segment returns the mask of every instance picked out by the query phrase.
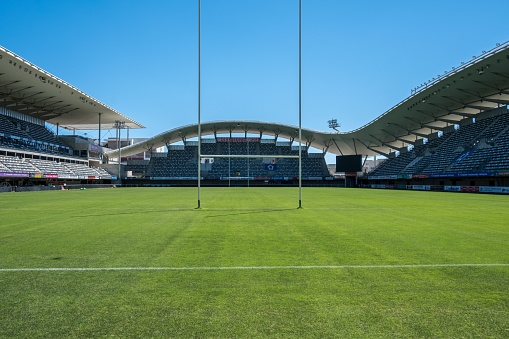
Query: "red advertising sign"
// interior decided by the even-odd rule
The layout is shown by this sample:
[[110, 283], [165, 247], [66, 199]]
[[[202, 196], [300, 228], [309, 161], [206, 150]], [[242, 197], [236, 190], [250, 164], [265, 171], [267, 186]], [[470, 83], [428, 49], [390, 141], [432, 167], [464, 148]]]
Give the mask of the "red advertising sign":
[[219, 137], [215, 140], [218, 142], [223, 142], [242, 143], [251, 142], [258, 143], [260, 142], [260, 138], [233, 138], [223, 137]]
[[477, 186], [462, 186], [461, 189], [462, 192], [479, 192], [479, 187]]

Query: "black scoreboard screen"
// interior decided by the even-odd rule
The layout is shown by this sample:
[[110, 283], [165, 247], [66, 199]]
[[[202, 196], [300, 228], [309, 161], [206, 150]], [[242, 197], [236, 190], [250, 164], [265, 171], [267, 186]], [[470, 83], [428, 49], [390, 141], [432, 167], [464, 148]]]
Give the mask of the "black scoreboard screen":
[[361, 172], [362, 170], [362, 155], [350, 155], [346, 156], [336, 156], [336, 172]]

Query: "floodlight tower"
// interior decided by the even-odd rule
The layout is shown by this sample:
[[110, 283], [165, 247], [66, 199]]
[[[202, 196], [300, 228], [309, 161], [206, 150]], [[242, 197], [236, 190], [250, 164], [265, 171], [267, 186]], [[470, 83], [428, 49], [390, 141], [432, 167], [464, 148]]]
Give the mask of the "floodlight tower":
[[119, 186], [121, 183], [121, 129], [122, 129], [126, 128], [125, 121], [122, 121], [116, 120], [114, 126], [117, 130], [117, 134], [118, 138], [117, 142], [118, 150], [118, 178]]
[[328, 120], [329, 128], [335, 129], [334, 130], [338, 133], [339, 133], [339, 129], [338, 128], [342, 126], [337, 122], [337, 119], [330, 119], [332, 120]]

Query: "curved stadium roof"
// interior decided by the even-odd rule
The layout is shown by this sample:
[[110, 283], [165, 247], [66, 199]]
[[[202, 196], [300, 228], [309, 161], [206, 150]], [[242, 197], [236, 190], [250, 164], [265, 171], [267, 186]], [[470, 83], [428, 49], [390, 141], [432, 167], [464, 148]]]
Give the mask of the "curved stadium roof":
[[[458, 67], [437, 77], [413, 90], [413, 94], [369, 123], [355, 130], [348, 132], [333, 133], [302, 129], [302, 143], [336, 154], [345, 155], [359, 154], [366, 155], [384, 155], [414, 143], [434, 132], [439, 131], [458, 123], [464, 118], [475, 117], [480, 113], [509, 103], [509, 43], [505, 43]], [[215, 121], [201, 124], [202, 136], [229, 133], [256, 133], [281, 137], [298, 141], [298, 127], [276, 123], [253, 121]], [[173, 129], [155, 136], [140, 143], [122, 148], [122, 155], [127, 156], [198, 136], [198, 125], [194, 124]], [[118, 157], [118, 150], [112, 150], [107, 155], [111, 157]]]
[[[483, 112], [509, 103], [509, 42], [498, 46], [476, 58], [419, 86], [410, 96], [367, 124], [353, 131], [336, 133], [302, 129], [302, 142], [310, 146], [336, 154], [348, 155], [353, 154], [371, 155], [386, 154], [414, 143], [432, 133], [446, 128], [468, 117], [474, 117]], [[88, 95], [71, 85], [34, 65], [0, 46], [0, 106], [31, 116], [68, 129], [113, 129], [116, 120], [125, 121], [125, 126], [131, 128], [142, 128], [143, 126]], [[217, 121], [202, 123], [202, 135], [208, 135], [234, 133], [258, 133], [298, 141], [298, 127], [272, 122], [248, 121]], [[126, 156], [198, 136], [198, 125], [194, 124], [172, 129], [139, 143], [122, 149], [122, 155]], [[107, 152], [108, 157], [118, 157], [118, 149]]]
[[100, 128], [109, 129], [114, 128], [115, 121], [124, 121], [129, 128], [143, 128], [143, 126], [66, 82], [40, 68], [5, 48], [0, 45], [0, 106], [50, 123], [71, 130], [96, 130]]

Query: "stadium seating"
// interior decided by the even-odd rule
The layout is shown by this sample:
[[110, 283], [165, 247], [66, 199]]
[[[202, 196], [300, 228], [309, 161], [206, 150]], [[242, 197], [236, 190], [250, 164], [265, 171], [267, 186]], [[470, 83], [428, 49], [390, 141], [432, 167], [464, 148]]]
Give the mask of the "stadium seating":
[[[34, 177], [43, 177], [50, 174], [59, 176], [57, 178], [77, 179], [81, 179], [93, 177], [99, 177], [103, 179], [110, 179], [112, 175], [102, 168], [92, 168], [80, 161], [69, 161], [70, 156], [72, 159], [72, 149], [64, 144], [51, 132], [43, 125], [17, 118], [8, 115], [0, 114], [0, 145], [3, 155], [0, 155], [0, 172], [7, 173], [21, 173], [25, 175], [34, 175]], [[25, 157], [13, 155], [20, 154], [20, 150], [29, 155]]]
[[480, 116], [477, 120], [469, 119], [463, 120], [458, 127], [446, 130], [440, 137], [430, 138], [429, 142], [416, 146], [410, 151], [402, 153], [398, 156], [393, 156], [383, 162], [371, 172], [369, 176], [381, 176], [407, 174], [431, 174], [454, 173], [464, 173], [489, 170], [489, 171], [509, 169], [509, 116], [507, 112], [492, 116], [488, 115]]
[[111, 178], [111, 174], [101, 168], [96, 168], [90, 167], [85, 164], [60, 162], [48, 160], [21, 158], [10, 156], [0, 156], [0, 172], [10, 173], [43, 174], [56, 174], [60, 178], [87, 178], [91, 176], [107, 179]]
[[[204, 178], [212, 179], [231, 178], [291, 178], [298, 177], [298, 158], [280, 158], [276, 159], [266, 158], [222, 158], [216, 157], [209, 159], [202, 159], [201, 174]], [[170, 146], [166, 157], [152, 157], [145, 176], [153, 178], [170, 178], [193, 179], [197, 177], [197, 157], [198, 151], [197, 142], [189, 142], [185, 145]], [[201, 155], [213, 155], [217, 154], [224, 155], [262, 155], [266, 156], [277, 155], [289, 155], [298, 156], [298, 149], [291, 146], [289, 142], [276, 144], [274, 140], [261, 142], [227, 142], [223, 141], [217, 142], [213, 139], [204, 139], [201, 146]], [[302, 166], [302, 177], [308, 179], [321, 179], [329, 175], [323, 154], [308, 154], [307, 150], [303, 147]]]
[[44, 126], [0, 114], [0, 145], [4, 147], [16, 149], [28, 150], [51, 154], [58, 154], [68, 156], [72, 154], [70, 148], [66, 146], [51, 132]]

